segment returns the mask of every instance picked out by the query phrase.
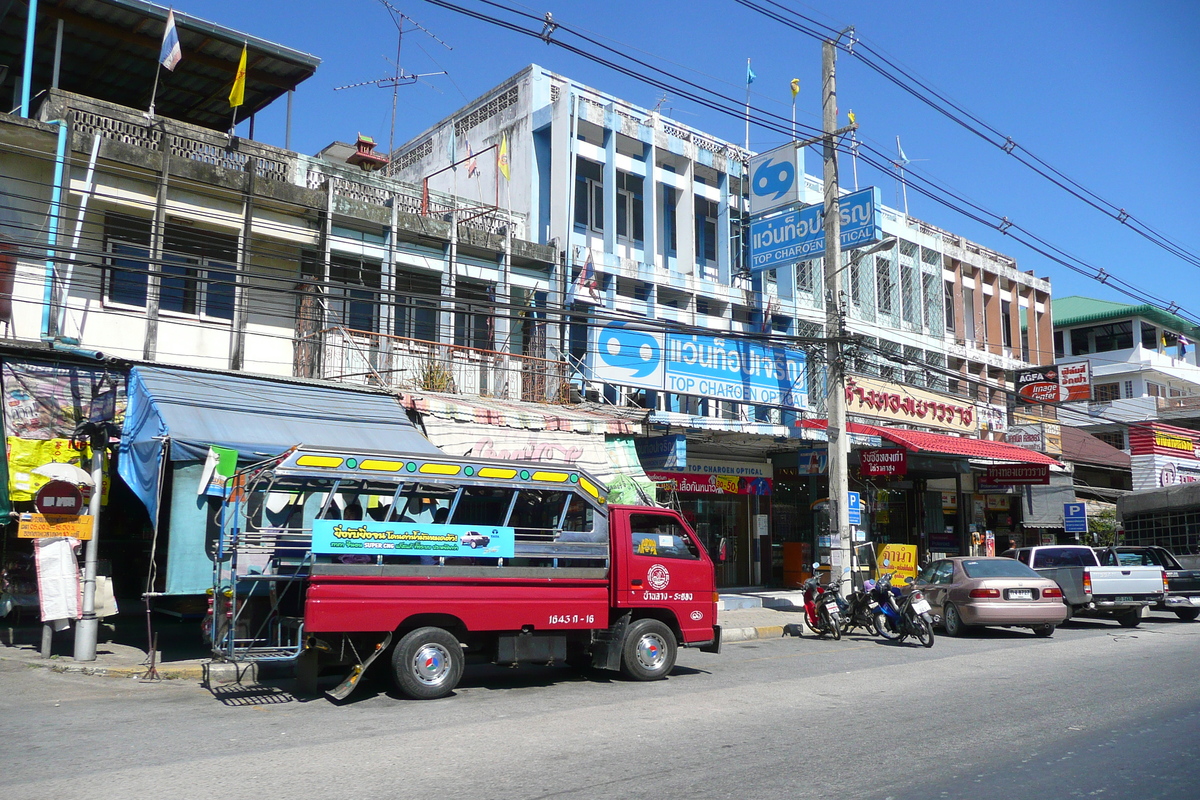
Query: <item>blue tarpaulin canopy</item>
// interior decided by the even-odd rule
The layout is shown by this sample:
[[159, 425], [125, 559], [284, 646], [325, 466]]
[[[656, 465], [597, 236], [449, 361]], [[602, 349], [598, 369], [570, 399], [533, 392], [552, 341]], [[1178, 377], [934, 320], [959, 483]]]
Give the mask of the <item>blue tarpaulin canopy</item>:
[[171, 461], [204, 461], [212, 444], [235, 449], [243, 462], [261, 460], [280, 453], [297, 444], [343, 449], [441, 455], [441, 451], [416, 429], [394, 395], [177, 368], [138, 366], [131, 368], [128, 383], [128, 406], [121, 437], [119, 474], [156, 519], [159, 486], [164, 450]]

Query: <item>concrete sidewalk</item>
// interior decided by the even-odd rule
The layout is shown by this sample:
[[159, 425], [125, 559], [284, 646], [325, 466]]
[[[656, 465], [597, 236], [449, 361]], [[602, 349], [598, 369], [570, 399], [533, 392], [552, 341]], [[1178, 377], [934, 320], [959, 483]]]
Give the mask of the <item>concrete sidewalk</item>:
[[[148, 648], [137, 643], [146, 640], [144, 616], [131, 615], [119, 617], [117, 622], [101, 626], [95, 662], [77, 662], [73, 657], [74, 629], [55, 634], [51, 658], [45, 659], [40, 656], [41, 624], [5, 625], [0, 621], [0, 661], [20, 662], [30, 667], [45, 668], [61, 672], [144, 680], [149, 677]], [[802, 592], [752, 591], [723, 593], [718, 608], [718, 622], [722, 627], [723, 643], [782, 637], [784, 625], [802, 621]], [[155, 667], [158, 678], [198, 681], [205, 680], [205, 667], [212, 660], [201, 638], [199, 620], [169, 620], [155, 619], [160, 644]]]

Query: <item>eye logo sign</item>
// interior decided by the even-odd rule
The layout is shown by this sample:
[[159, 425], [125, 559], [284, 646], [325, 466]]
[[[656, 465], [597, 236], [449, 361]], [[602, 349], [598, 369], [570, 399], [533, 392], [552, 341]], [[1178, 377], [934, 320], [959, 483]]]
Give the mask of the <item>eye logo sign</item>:
[[752, 189], [755, 195], [765, 197], [774, 193], [772, 200], [778, 200], [790, 191], [795, 179], [795, 165], [786, 161], [777, 162], [769, 158], [755, 170], [752, 181]]
[[659, 338], [648, 332], [630, 329], [625, 322], [614, 322], [604, 327], [599, 334], [598, 357], [608, 366], [616, 369], [629, 370], [629, 378], [645, 378], [662, 369], [662, 344]]

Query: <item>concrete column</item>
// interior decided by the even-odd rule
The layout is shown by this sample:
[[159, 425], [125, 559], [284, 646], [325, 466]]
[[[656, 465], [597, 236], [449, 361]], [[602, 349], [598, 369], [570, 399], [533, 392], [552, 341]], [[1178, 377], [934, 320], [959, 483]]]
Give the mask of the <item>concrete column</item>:
[[717, 224], [717, 238], [718, 282], [723, 286], [731, 285], [732, 267], [732, 256], [731, 241], [732, 229], [730, 204], [732, 200], [729, 187], [730, 182], [728, 173], [724, 171], [719, 173], [718, 184], [720, 195]]
[[612, 126], [615, 115], [610, 104], [605, 115], [606, 125], [604, 132], [605, 158], [603, 169], [603, 203], [604, 223], [603, 238], [605, 254], [615, 254], [617, 239], [616, 211], [617, 207], [617, 186], [616, 149], [617, 133]]
[[[643, 198], [644, 262], [654, 267], [661, 263], [659, 259], [659, 246], [658, 225], [660, 202], [660, 196], [656, 176], [656, 149], [653, 143], [655, 129], [651, 128], [650, 135], [651, 141], [643, 146], [645, 165], [645, 176], [643, 180]], [[657, 115], [652, 115], [653, 122], [657, 123]]]
[[696, 217], [695, 213], [694, 162], [689, 157], [686, 168], [679, 176], [681, 192], [676, 210], [677, 249], [677, 272], [690, 275], [696, 273], [695, 236]]

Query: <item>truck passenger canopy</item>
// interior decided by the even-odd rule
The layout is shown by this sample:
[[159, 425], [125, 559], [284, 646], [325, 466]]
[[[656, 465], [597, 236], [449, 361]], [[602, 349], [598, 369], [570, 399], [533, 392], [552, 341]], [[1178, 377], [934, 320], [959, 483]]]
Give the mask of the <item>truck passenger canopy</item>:
[[204, 461], [211, 444], [236, 449], [242, 461], [257, 461], [277, 455], [300, 442], [318, 446], [437, 455], [442, 454], [410, 423], [394, 396], [306, 384], [299, 384], [181, 369], [140, 366], [130, 369], [128, 387], [129, 399], [120, 448], [119, 474], [149, 510], [152, 521], [156, 516], [165, 441], [170, 461]]

